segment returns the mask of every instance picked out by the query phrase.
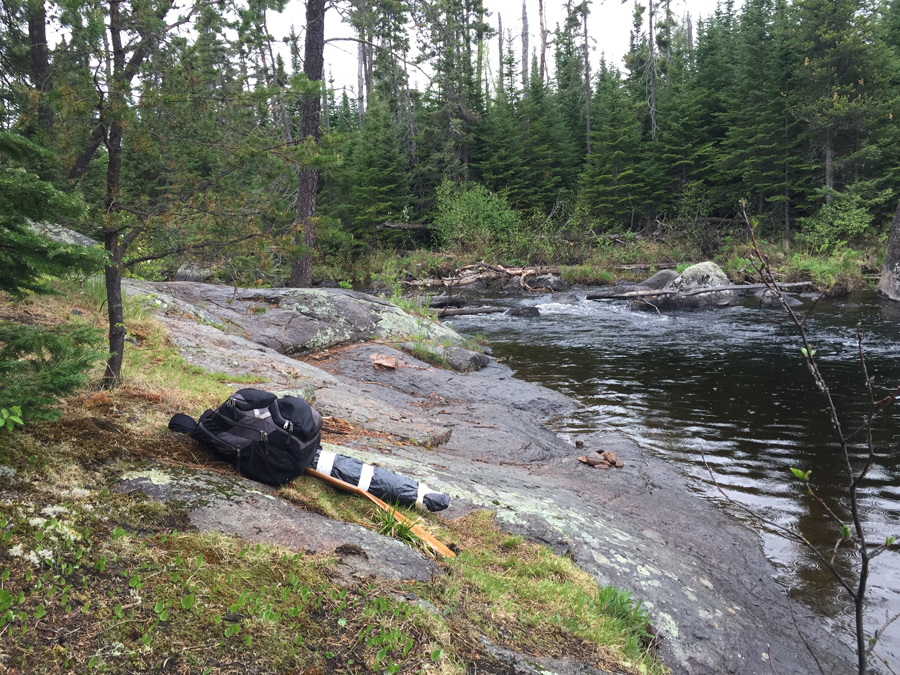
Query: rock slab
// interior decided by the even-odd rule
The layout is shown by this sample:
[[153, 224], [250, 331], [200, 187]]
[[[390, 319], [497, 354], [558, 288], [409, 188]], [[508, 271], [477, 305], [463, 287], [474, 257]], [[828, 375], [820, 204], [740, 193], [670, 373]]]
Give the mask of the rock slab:
[[[191, 523], [202, 532], [216, 532], [236, 535], [248, 543], [274, 544], [300, 552], [317, 553], [337, 551], [351, 575], [367, 577], [372, 576], [392, 580], [410, 580], [425, 581], [440, 573], [439, 568], [417, 551], [396, 540], [385, 537], [360, 526], [332, 520], [324, 516], [300, 509], [276, 496], [269, 487], [235, 476], [226, 476], [210, 471], [149, 467], [143, 470], [128, 471], [119, 478], [115, 489], [121, 492], [138, 491], [161, 501], [174, 502], [185, 510]], [[307, 476], [297, 480], [314, 480]]]

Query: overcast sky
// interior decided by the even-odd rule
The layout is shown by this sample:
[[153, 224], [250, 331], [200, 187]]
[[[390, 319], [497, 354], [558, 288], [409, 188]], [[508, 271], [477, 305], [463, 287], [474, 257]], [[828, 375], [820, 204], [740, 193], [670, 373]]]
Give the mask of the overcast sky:
[[[596, 69], [601, 53], [605, 53], [608, 62], [619, 65], [627, 49], [635, 0], [606, 0], [602, 2], [593, 1], [588, 21], [588, 29], [592, 44], [592, 71]], [[356, 43], [338, 41], [334, 38], [352, 37], [353, 33], [341, 20], [336, 11], [330, 10], [326, 15], [326, 38], [333, 41], [326, 44], [325, 59], [326, 78], [333, 76], [336, 87], [345, 86], [355, 91], [357, 67]], [[488, 21], [496, 30], [498, 14], [502, 15], [504, 30], [511, 29], [514, 35], [516, 56], [521, 56], [522, 0], [485, 0], [486, 7], [491, 14]], [[286, 35], [292, 25], [299, 29], [305, 23], [305, 4], [300, 0], [292, 0], [282, 15], [270, 15], [269, 28], [277, 38]], [[693, 19], [709, 16], [716, 8], [717, 0], [672, 0], [672, 9], [679, 17], [689, 12]], [[539, 48], [539, 31], [538, 0], [526, 0], [529, 31], [529, 48], [532, 53]], [[551, 32], [564, 23], [565, 16], [565, 3], [558, 0], [545, 0], [546, 28]], [[492, 75], [496, 73], [498, 50], [495, 37], [488, 50]], [[411, 70], [410, 75], [421, 87], [425, 84]], [[548, 59], [552, 59], [552, 48], [548, 48]]]

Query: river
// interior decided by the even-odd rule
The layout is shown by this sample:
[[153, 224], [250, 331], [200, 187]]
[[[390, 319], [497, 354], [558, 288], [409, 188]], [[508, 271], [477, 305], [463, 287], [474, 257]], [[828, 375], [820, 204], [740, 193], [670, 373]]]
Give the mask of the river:
[[[614, 429], [677, 465], [689, 476], [697, 493], [748, 520], [749, 516], [724, 500], [712, 484], [700, 455], [704, 450], [721, 486], [731, 497], [784, 526], [793, 528], [822, 549], [832, 549], [841, 528], [792, 476], [789, 467], [812, 471], [811, 482], [819, 496], [842, 518], [848, 517], [846, 473], [824, 404], [801, 355], [797, 330], [782, 310], [761, 309], [753, 298], [728, 308], [664, 314], [630, 309], [623, 301], [586, 301], [575, 293], [576, 301], [562, 296], [485, 298], [485, 305], [538, 306], [540, 318], [516, 318], [498, 314], [456, 317], [452, 325], [463, 334], [482, 334], [490, 341], [494, 356], [504, 360], [520, 378], [540, 383], [574, 397], [583, 405], [573, 413], [549, 421], [551, 429], [575, 441], [581, 433]], [[861, 327], [868, 368], [879, 399], [900, 383], [900, 304], [880, 299], [871, 291], [841, 299], [820, 301], [807, 322], [809, 337], [847, 430], [859, 425], [869, 405], [859, 361], [856, 328]], [[825, 617], [835, 631], [849, 642], [853, 607], [834, 579], [809, 550], [770, 533], [763, 533], [762, 543], [787, 591]], [[879, 456], [860, 493], [868, 542], [883, 542], [888, 535], [900, 536], [900, 407], [894, 406], [875, 425], [873, 436]], [[900, 610], [900, 553], [888, 552], [873, 561], [868, 593], [867, 628], [871, 632]], [[900, 663], [900, 619], [889, 627], [876, 652], [896, 669]], [[844, 574], [854, 574], [856, 556], [839, 552], [835, 564]], [[857, 458], [866, 450], [858, 443], [852, 449]]]

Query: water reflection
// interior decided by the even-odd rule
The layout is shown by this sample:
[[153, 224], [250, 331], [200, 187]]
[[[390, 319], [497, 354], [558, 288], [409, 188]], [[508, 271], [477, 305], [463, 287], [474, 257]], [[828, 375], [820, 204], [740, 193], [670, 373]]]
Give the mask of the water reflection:
[[[823, 398], [816, 390], [801, 355], [795, 327], [782, 312], [748, 306], [666, 315], [630, 311], [623, 303], [580, 302], [573, 304], [540, 302], [541, 316], [532, 320], [495, 315], [457, 318], [455, 328], [466, 333], [482, 333], [491, 341], [495, 356], [503, 357], [522, 379], [541, 383], [579, 399], [584, 408], [551, 421], [552, 428], [568, 437], [599, 429], [616, 429], [682, 466], [700, 493], [717, 500], [698, 455], [703, 448], [722, 485], [735, 498], [781, 523], [796, 528], [813, 543], [831, 549], [841, 529], [790, 475], [789, 467], [810, 471], [818, 494], [842, 517], [847, 517], [845, 466], [838, 453]], [[860, 425], [868, 407], [858, 356], [856, 325], [861, 325], [869, 371], [881, 393], [900, 381], [900, 303], [889, 303], [867, 293], [841, 301], [821, 301], [809, 319], [807, 329], [846, 431]], [[876, 424], [874, 439], [884, 455], [860, 492], [870, 542], [900, 534], [900, 463], [895, 453], [900, 437], [897, 408]], [[842, 617], [847, 607], [835, 581], [807, 551], [777, 537], [764, 536], [765, 551], [779, 566], [782, 581], [799, 597], [829, 618]], [[874, 561], [871, 587], [873, 629], [886, 611], [900, 612], [900, 556], [888, 553]], [[900, 663], [900, 621], [890, 629], [880, 652]], [[836, 562], [842, 572], [851, 573], [854, 561], [840, 555]], [[498, 300], [494, 304], [534, 304], [535, 300]], [[860, 456], [866, 449], [858, 442], [852, 450]]]

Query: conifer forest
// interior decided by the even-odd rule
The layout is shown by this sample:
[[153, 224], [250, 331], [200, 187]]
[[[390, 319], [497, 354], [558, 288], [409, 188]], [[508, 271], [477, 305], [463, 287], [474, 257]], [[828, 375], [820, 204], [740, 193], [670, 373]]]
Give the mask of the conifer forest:
[[[110, 256], [107, 277], [112, 283], [123, 273], [166, 279], [179, 255], [214, 264], [228, 283], [309, 285], [324, 278], [361, 282], [376, 252], [442, 251], [502, 263], [584, 265], [603, 247], [640, 240], [661, 246], [634, 256], [696, 259], [737, 254], [739, 201], [744, 199], [762, 237], [816, 256], [859, 256], [859, 250], [883, 251], [900, 186], [900, 0], [724, 0], [710, 17], [696, 17], [668, 0], [634, 2], [628, 54], [606, 54], [588, 30], [591, 1], [565, 3], [563, 23], [551, 26], [541, 17], [497, 16], [475, 0], [309, 0], [291, 16], [304, 18], [284, 39], [273, 36], [273, 24], [284, 24], [285, 0], [58, 0], [3, 0], [0, 24], [0, 132], [25, 137], [33, 150], [26, 158], [4, 154], [1, 162], [83, 200], [82, 216], [59, 221], [103, 243]], [[348, 87], [327, 70], [323, 57], [329, 26], [344, 23], [354, 31], [343, 47], [358, 54], [358, 75]]]

